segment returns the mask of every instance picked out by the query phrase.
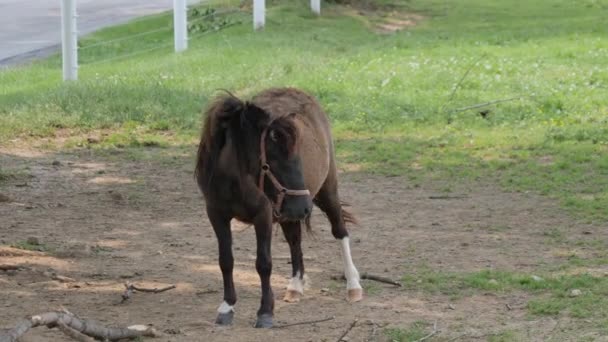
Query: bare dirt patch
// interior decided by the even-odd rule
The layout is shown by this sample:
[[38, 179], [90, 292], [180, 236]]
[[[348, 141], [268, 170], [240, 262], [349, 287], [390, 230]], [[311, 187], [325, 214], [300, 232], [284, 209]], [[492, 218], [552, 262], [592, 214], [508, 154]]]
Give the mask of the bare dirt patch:
[[379, 34], [393, 34], [405, 30], [415, 26], [425, 19], [425, 17], [421, 15], [393, 9], [380, 9], [370, 10], [363, 8], [343, 7], [339, 12], [340, 14], [350, 16], [361, 21], [372, 31]]
[[[437, 322], [440, 331], [434, 340], [481, 340], [509, 329], [528, 341], [540, 341], [557, 336], [556, 324], [569, 320], [565, 317], [530, 318], [525, 310], [529, 294], [516, 292], [500, 294], [480, 292], [458, 298], [409, 290], [363, 280], [367, 293], [362, 303], [347, 304], [343, 282], [332, 280], [342, 270], [339, 247], [332, 237], [328, 223], [317, 210], [313, 219], [314, 235], [304, 239], [304, 255], [310, 286], [300, 304], [290, 304], [280, 301], [291, 270], [288, 248], [281, 235], [275, 235], [273, 247], [274, 268], [272, 279], [276, 298], [275, 323], [284, 324], [335, 316], [331, 321], [271, 330], [252, 329], [259, 300], [259, 279], [254, 267], [255, 245], [253, 230], [235, 226], [234, 246], [236, 262], [235, 279], [239, 296], [234, 327], [218, 328], [212, 324], [221, 300], [221, 276], [216, 261], [216, 241], [204, 211], [204, 203], [192, 177], [194, 147], [187, 148], [92, 151], [85, 150], [64, 154], [21, 153], [15, 150], [0, 152], [2, 168], [28, 174], [28, 182], [10, 178], [0, 184], [0, 194], [11, 199], [0, 203], [0, 265], [22, 265], [18, 270], [0, 271], [0, 328], [7, 328], [23, 316], [54, 310], [63, 305], [76, 314], [111, 325], [151, 324], [166, 335], [156, 341], [335, 341], [356, 317], [360, 321], [348, 334], [349, 341], [387, 340], [380, 327], [372, 340], [373, 326], [406, 328], [416, 321]], [[469, 272], [487, 269], [530, 272], [545, 264], [559, 264], [565, 258], [554, 244], [547, 243], [546, 231], [559, 227], [565, 236], [606, 238], [601, 227], [585, 225], [564, 215], [553, 201], [530, 194], [506, 193], [489, 184], [460, 185], [447, 197], [439, 191], [441, 183], [412, 187], [401, 177], [388, 178], [359, 173], [341, 173], [341, 197], [351, 203], [362, 225], [351, 229], [353, 254], [359, 270], [395, 279], [424, 266], [439, 272]], [[136, 293], [125, 303], [120, 303], [125, 281], [152, 288], [175, 284], [178, 288], [158, 294]], [[68, 341], [59, 331], [38, 329], [28, 334], [25, 341]], [[7, 247], [35, 236], [44, 251], [28, 251]], [[565, 335], [557, 340], [574, 340], [577, 335]]]

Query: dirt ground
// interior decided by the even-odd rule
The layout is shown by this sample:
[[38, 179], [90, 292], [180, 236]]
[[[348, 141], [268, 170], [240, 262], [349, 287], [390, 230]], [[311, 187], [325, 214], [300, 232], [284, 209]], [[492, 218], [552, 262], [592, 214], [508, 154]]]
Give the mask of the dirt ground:
[[[255, 245], [253, 229], [234, 228], [235, 276], [238, 297], [234, 326], [223, 329], [212, 324], [222, 297], [215, 236], [204, 213], [204, 203], [192, 177], [195, 147], [96, 152], [44, 153], [13, 149], [0, 150], [0, 165], [19, 174], [0, 185], [0, 264], [20, 264], [28, 268], [0, 273], [0, 328], [9, 328], [22, 317], [64, 307], [79, 315], [111, 325], [150, 324], [166, 334], [154, 341], [336, 341], [355, 318], [359, 321], [347, 335], [348, 341], [386, 341], [383, 328], [408, 327], [414, 322], [426, 321], [429, 333], [435, 321], [439, 331], [429, 341], [476, 341], [506, 330], [516, 331], [528, 341], [575, 340], [575, 336], [556, 337], [556, 327], [568, 318], [529, 317], [525, 307], [529, 295], [519, 292], [496, 294], [482, 292], [458, 298], [412, 291], [366, 280], [362, 282], [368, 292], [362, 303], [350, 304], [345, 301], [345, 284], [331, 278], [340, 274], [342, 268], [339, 245], [331, 236], [329, 224], [317, 209], [313, 219], [314, 235], [304, 239], [304, 256], [310, 284], [301, 303], [289, 304], [281, 301], [291, 270], [288, 248], [281, 235], [275, 235], [273, 246], [273, 285], [276, 297], [275, 324], [286, 324], [335, 316], [334, 320], [270, 330], [252, 329], [260, 298], [259, 281], [254, 265]], [[423, 266], [439, 271], [462, 272], [490, 269], [529, 271], [541, 265], [557, 263], [563, 258], [556, 246], [548, 245], [542, 233], [557, 226], [582, 237], [582, 230], [604, 235], [599, 227], [585, 225], [565, 215], [554, 201], [531, 194], [503, 192], [489, 184], [457, 185], [449, 195], [459, 198], [434, 198], [444, 195], [441, 184], [409, 185], [405, 178], [376, 176], [360, 173], [341, 173], [341, 194], [361, 220], [361, 227], [351, 227], [353, 258], [360, 271], [396, 279]], [[160, 294], [136, 293], [127, 303], [120, 303], [126, 280], [141, 286], [157, 287], [173, 284], [178, 288]], [[39, 328], [28, 333], [23, 341], [69, 341], [59, 331]], [[8, 246], [36, 238], [44, 251], [29, 251]], [[76, 280], [65, 282], [54, 280], [53, 273]]]

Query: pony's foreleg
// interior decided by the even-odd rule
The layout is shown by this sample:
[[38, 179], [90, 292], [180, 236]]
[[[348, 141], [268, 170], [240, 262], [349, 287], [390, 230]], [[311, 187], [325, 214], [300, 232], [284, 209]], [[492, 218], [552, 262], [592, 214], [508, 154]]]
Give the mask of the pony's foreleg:
[[207, 213], [216, 235], [218, 241], [219, 253], [219, 264], [223, 277], [224, 295], [222, 304], [218, 308], [218, 315], [216, 319], [216, 324], [223, 325], [228, 325], [232, 324], [234, 313], [234, 306], [237, 299], [233, 279], [233, 272], [234, 260], [232, 252], [232, 238], [230, 226], [230, 218], [220, 213], [222, 212], [207, 207]]
[[291, 257], [292, 269], [292, 277], [288, 283], [287, 290], [284, 297], [284, 301], [289, 302], [298, 302], [302, 297], [304, 289], [304, 272], [303, 255], [301, 247], [302, 238], [301, 223], [299, 222], [286, 222], [281, 224], [282, 230], [289, 245]]
[[262, 294], [261, 304], [257, 314], [256, 328], [271, 328], [273, 324], [274, 297], [270, 281], [272, 270], [271, 248], [272, 228], [272, 213], [269, 206], [269, 210], [265, 211], [256, 217], [254, 223], [257, 245], [256, 269], [260, 277]]

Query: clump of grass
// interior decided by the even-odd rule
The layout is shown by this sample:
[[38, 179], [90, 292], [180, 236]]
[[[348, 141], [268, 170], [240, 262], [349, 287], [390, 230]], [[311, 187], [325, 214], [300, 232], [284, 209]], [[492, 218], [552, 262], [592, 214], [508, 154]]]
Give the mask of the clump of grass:
[[429, 334], [428, 328], [433, 326], [427, 322], [423, 321], [416, 321], [407, 328], [391, 328], [385, 329], [384, 333], [388, 337], [390, 341], [401, 342], [405, 342], [416, 341], [420, 339]]
[[[530, 313], [536, 315], [556, 315], [562, 313], [567, 313], [576, 318], [584, 318], [595, 317], [608, 321], [608, 278], [593, 276], [585, 273], [579, 274], [553, 276], [549, 274], [541, 276], [501, 271], [484, 271], [469, 273], [445, 273], [426, 270], [417, 273], [404, 276], [402, 280], [406, 290], [415, 290], [429, 293], [449, 295], [455, 298], [471, 295], [479, 291], [486, 291], [503, 293], [514, 291], [524, 291], [535, 295], [534, 299], [530, 300], [527, 307]], [[571, 291], [575, 289], [581, 291], [582, 295], [572, 296]]]
[[36, 241], [32, 241], [28, 239], [29, 240], [14, 242], [16, 243], [11, 244], [11, 247], [20, 249], [24, 250], [33, 251], [47, 252], [52, 250], [50, 247], [44, 244], [40, 243]]

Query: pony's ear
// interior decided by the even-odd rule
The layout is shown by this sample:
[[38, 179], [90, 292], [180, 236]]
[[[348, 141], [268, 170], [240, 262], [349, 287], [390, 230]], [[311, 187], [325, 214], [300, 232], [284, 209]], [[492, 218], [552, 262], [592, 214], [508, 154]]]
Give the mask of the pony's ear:
[[260, 129], [267, 126], [270, 122], [270, 115], [265, 111], [251, 102], [246, 102], [245, 106], [245, 110], [243, 111], [242, 118], [242, 124], [247, 124], [251, 125]]
[[206, 114], [207, 117], [214, 117], [214, 124], [213, 131], [220, 129], [226, 129], [233, 118], [238, 118], [245, 109], [245, 103], [233, 95], [229, 94], [230, 95], [221, 96], [215, 99], [208, 108]]
[[223, 127], [227, 127], [229, 121], [236, 117], [236, 116], [241, 115], [245, 108], [245, 104], [239, 99], [233, 96], [228, 96], [223, 98], [223, 100], [221, 103], [221, 108], [218, 114], [218, 118], [220, 122]]

